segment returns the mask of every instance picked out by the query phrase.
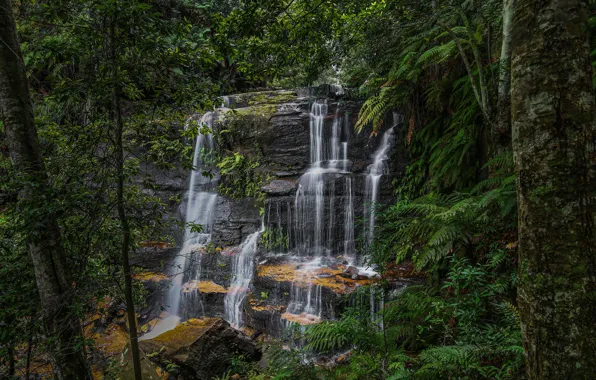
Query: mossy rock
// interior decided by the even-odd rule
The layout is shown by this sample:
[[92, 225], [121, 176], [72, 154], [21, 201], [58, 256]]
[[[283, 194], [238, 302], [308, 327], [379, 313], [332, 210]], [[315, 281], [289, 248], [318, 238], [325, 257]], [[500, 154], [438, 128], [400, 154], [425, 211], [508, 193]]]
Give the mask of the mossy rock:
[[234, 329], [223, 319], [215, 318], [208, 318], [204, 319], [190, 319], [171, 330], [152, 339], [139, 342], [141, 348], [151, 360], [163, 367], [171, 366], [170, 362], [179, 367], [180, 373], [189, 378], [209, 379], [222, 375], [231, 368], [233, 359], [241, 355], [248, 361], [258, 361], [261, 357], [261, 353], [254, 342], [250, 340], [242, 333]]
[[278, 104], [291, 102], [298, 99], [298, 94], [294, 91], [280, 90], [278, 91], [263, 91], [229, 95], [230, 105], [234, 108], [241, 108], [258, 105], [267, 104]]

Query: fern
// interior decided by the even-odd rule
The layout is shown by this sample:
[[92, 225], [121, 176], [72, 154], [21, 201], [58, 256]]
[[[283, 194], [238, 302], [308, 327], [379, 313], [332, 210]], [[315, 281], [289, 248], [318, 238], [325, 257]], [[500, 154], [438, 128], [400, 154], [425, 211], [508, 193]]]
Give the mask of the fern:
[[349, 342], [351, 333], [353, 332], [353, 325], [355, 321], [350, 318], [346, 318], [339, 321], [325, 321], [309, 328], [306, 332], [306, 338], [308, 342], [306, 349], [313, 350], [324, 353], [330, 352], [343, 347]]

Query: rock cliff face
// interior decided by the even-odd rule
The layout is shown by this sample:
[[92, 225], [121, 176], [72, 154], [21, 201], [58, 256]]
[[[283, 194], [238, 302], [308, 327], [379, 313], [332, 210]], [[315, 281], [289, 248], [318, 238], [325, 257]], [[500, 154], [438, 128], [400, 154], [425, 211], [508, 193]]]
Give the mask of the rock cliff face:
[[[222, 151], [239, 152], [250, 157], [262, 156], [259, 170], [271, 179], [261, 188], [267, 196], [267, 217], [279, 218], [282, 228], [286, 229], [288, 205], [293, 205], [299, 177], [309, 169], [311, 144], [310, 123], [310, 109], [314, 99], [301, 92], [285, 91], [233, 95], [228, 97], [229, 106], [235, 111], [219, 110], [216, 129], [226, 130], [226, 138], [219, 142]], [[380, 136], [371, 137], [369, 129], [357, 134], [352, 127], [357, 120], [360, 104], [352, 101], [338, 101], [330, 97], [327, 101], [327, 113], [323, 138], [331, 139], [331, 123], [342, 117], [346, 125], [339, 138], [348, 145], [349, 170], [353, 173], [352, 190], [355, 196], [356, 215], [362, 215], [363, 211], [367, 168], [380, 141]], [[260, 217], [252, 199], [236, 200], [220, 198], [216, 213], [212, 242], [219, 246], [238, 245], [247, 236], [259, 229]], [[392, 180], [401, 175], [405, 166], [405, 159], [396, 148], [389, 162], [387, 173], [381, 180], [381, 204], [392, 198]], [[328, 194], [345, 194], [345, 183], [342, 176], [330, 173], [324, 192]], [[346, 200], [339, 195], [336, 204], [324, 206], [340, 209], [345, 207]], [[319, 93], [328, 94], [326, 90], [317, 89]], [[330, 215], [334, 213], [327, 209], [325, 214]], [[388, 120], [386, 124], [390, 127], [392, 121]], [[343, 220], [336, 220], [337, 225]]]
[[248, 198], [236, 200], [225, 197], [219, 197], [215, 212], [213, 229], [211, 238], [213, 243], [219, 247], [224, 247], [237, 246], [249, 235], [257, 231], [261, 225], [259, 211], [255, 206], [255, 199]]
[[[389, 117], [379, 136], [371, 136], [370, 130], [356, 135], [353, 128], [358, 115], [360, 103], [338, 99], [329, 88], [319, 88], [317, 106], [313, 105], [314, 98], [303, 91], [277, 91], [235, 95], [225, 98], [226, 106], [215, 113], [213, 128], [216, 132], [219, 155], [235, 152], [259, 162], [256, 172], [263, 181], [259, 184], [262, 194], [257, 198], [234, 199], [219, 195], [214, 213], [210, 248], [199, 253], [198, 268], [199, 277], [193, 285], [202, 307], [192, 309], [194, 313], [220, 317], [228, 315], [231, 307], [239, 308], [243, 325], [279, 337], [284, 326], [291, 323], [308, 324], [335, 317], [345, 304], [345, 296], [361, 286], [371, 284], [375, 279], [348, 266], [363, 262], [358, 256], [360, 242], [365, 241], [371, 214], [371, 165], [377, 156], [385, 132], [391, 127], [397, 141], [386, 157], [386, 167], [379, 176], [376, 202], [383, 205], [393, 201], [392, 181], [403, 174], [406, 160], [400, 148], [402, 128]], [[170, 262], [171, 249], [164, 249], [161, 259], [145, 260], [158, 254], [137, 257], [137, 263], [147, 271], [167, 271], [162, 262]], [[167, 303], [162, 287], [154, 282], [152, 301]], [[162, 178], [164, 187], [182, 193], [179, 179]], [[260, 230], [254, 252], [239, 246]], [[322, 154], [320, 170], [313, 155], [313, 144], [324, 144], [316, 154]], [[250, 277], [249, 286], [239, 285], [238, 276]], [[321, 129], [313, 135], [313, 116]], [[143, 312], [148, 319], [155, 317], [155, 312]], [[309, 185], [316, 182], [316, 186], [311, 195]], [[325, 111], [313, 113], [316, 106]]]
[[[229, 116], [225, 110], [219, 111], [220, 121], [234, 136], [226, 140], [222, 148], [249, 154], [256, 154], [256, 149], [260, 149], [264, 158], [264, 170], [278, 177], [293, 177], [304, 173], [310, 165], [310, 114], [312, 103], [315, 98], [308, 96], [299, 97], [300, 91], [276, 91], [248, 94], [232, 95], [228, 97], [229, 105], [235, 110], [236, 116]], [[352, 161], [352, 172], [361, 173], [366, 169], [385, 129], [393, 123], [388, 119], [379, 136], [370, 136], [370, 129], [358, 134], [351, 127], [342, 129], [341, 142], [347, 142], [349, 146], [349, 154], [348, 159]], [[325, 137], [330, 137], [331, 130], [330, 126], [336, 118], [343, 118], [348, 126], [355, 126], [360, 108], [360, 102], [336, 100], [332, 98], [324, 99], [327, 105]], [[400, 162], [392, 161], [391, 171], [395, 171], [406, 162], [401, 158]]]

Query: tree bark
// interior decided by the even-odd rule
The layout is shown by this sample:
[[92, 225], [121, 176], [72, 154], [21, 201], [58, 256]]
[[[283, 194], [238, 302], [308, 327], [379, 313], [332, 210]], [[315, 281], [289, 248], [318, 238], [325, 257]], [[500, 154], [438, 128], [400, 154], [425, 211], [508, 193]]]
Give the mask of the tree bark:
[[532, 379], [593, 379], [596, 372], [596, 277], [596, 253], [594, 237], [594, 194], [596, 187], [596, 128], [594, 122], [594, 98], [591, 79], [592, 72], [589, 55], [587, 2], [580, 0], [517, 0], [515, 6], [512, 63], [512, 134], [514, 157], [518, 179], [519, 249], [520, 260], [518, 297], [528, 377]]
[[22, 185], [19, 194], [20, 207], [24, 210], [21, 214], [27, 224], [27, 242], [34, 268], [37, 286], [40, 296], [46, 329], [52, 344], [53, 368], [58, 379], [90, 379], [91, 377], [86, 361], [83, 345], [76, 345], [83, 338], [78, 318], [70, 312], [69, 308], [73, 293], [73, 287], [65, 269], [64, 256], [60, 240], [60, 232], [56, 217], [45, 210], [45, 205], [48, 187], [48, 180], [35, 126], [33, 110], [26, 74], [21, 54], [10, 0], [0, 0], [0, 114], [2, 118], [13, 168]]

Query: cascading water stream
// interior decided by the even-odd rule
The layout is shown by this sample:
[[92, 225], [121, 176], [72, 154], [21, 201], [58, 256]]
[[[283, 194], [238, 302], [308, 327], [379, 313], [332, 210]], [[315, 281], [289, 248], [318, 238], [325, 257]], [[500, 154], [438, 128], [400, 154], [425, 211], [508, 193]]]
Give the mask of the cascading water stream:
[[342, 139], [344, 125], [343, 118], [336, 112], [331, 129], [331, 135], [326, 139], [325, 122], [328, 112], [328, 107], [326, 103], [316, 101], [312, 104], [310, 116], [310, 167], [306, 173], [299, 178], [295, 199], [295, 217], [294, 236], [298, 252], [304, 256], [313, 256], [317, 257], [329, 254], [333, 248], [333, 242], [335, 233], [336, 209], [336, 194], [335, 187], [335, 182], [331, 175], [346, 174], [349, 163], [348, 157], [348, 143]]
[[[185, 281], [191, 281], [197, 284], [190, 292], [198, 292], [198, 284], [200, 279], [200, 250], [210, 241], [214, 210], [218, 195], [214, 192], [217, 185], [218, 175], [208, 176], [203, 173], [214, 168], [210, 163], [210, 157], [214, 152], [215, 147], [212, 134], [199, 134], [196, 139], [193, 161], [193, 168], [191, 172], [187, 197], [184, 235], [182, 248], [177, 254], [173, 264], [172, 283], [168, 293], [168, 316], [159, 323], [148, 333], [143, 336], [142, 340], [150, 339], [174, 328], [181, 320], [181, 309], [185, 287]], [[211, 128], [214, 113], [208, 112], [201, 117], [199, 125]], [[198, 308], [203, 310], [200, 297], [194, 297], [199, 304]], [[186, 123], [195, 122], [193, 117]]]
[[347, 202], [345, 203], [344, 218], [344, 259], [348, 260], [351, 264], [355, 261], [354, 252], [355, 247], [354, 240], [355, 236], [354, 231], [354, 205], [352, 185], [352, 178], [348, 176], [346, 179], [346, 184]]
[[[365, 195], [368, 202], [368, 207], [365, 207], [365, 219], [367, 222], [365, 233], [366, 233], [365, 240], [369, 246], [373, 243], [376, 223], [376, 210], [379, 194], [379, 186], [382, 175], [386, 173], [386, 162], [389, 158], [389, 154], [395, 143], [395, 129], [402, 121], [402, 116], [396, 112], [393, 112], [393, 125], [384, 133], [380, 144], [373, 157], [373, 162], [368, 168], [368, 173], [366, 179]], [[383, 322], [379, 314], [383, 309], [383, 299], [376, 300], [375, 287], [370, 287], [370, 311], [371, 321], [375, 324], [382, 330], [384, 329]]]
[[[334, 115], [330, 130], [326, 130], [325, 119], [329, 117], [327, 103], [316, 101], [311, 105], [310, 120], [310, 168], [299, 180], [295, 200], [295, 213], [294, 236], [296, 249], [300, 256], [312, 257], [313, 260], [303, 265], [298, 274], [300, 278], [299, 284], [293, 284], [290, 294], [290, 301], [285, 314], [289, 320], [308, 324], [321, 319], [323, 311], [322, 288], [313, 284], [317, 269], [322, 267], [322, 258], [332, 256], [336, 248], [346, 256], [353, 254], [354, 228], [354, 210], [352, 180], [348, 175], [348, 141], [342, 141], [348, 133], [344, 117], [339, 116], [339, 108]], [[344, 244], [335, 244], [337, 231], [337, 222], [338, 218], [343, 218], [343, 232]], [[345, 175], [345, 188], [338, 182]], [[343, 192], [336, 193], [338, 188], [342, 188]], [[300, 262], [299, 257], [294, 258]]]
[[242, 244], [239, 252], [236, 256], [234, 261], [233, 268], [234, 276], [229, 290], [224, 300], [225, 318], [233, 327], [238, 328], [243, 326], [242, 304], [250, 288], [250, 285], [253, 278], [254, 270], [254, 260], [257, 249], [259, 235], [265, 231], [264, 223], [262, 223], [261, 229], [248, 236]]
[[383, 134], [380, 145], [373, 155], [373, 163], [368, 166], [365, 189], [365, 194], [368, 207], [365, 208], [365, 219], [367, 223], [365, 227], [366, 234], [365, 237], [367, 244], [370, 245], [374, 238], [374, 234], [376, 219], [376, 207], [378, 202], [380, 182], [382, 175], [386, 173], [386, 162], [389, 158], [389, 154], [395, 143], [395, 129], [401, 122], [401, 115], [394, 111], [393, 116], [393, 126]]
[[[265, 231], [265, 220], [269, 226], [273, 222], [282, 237], [283, 218], [287, 218], [286, 225], [287, 243], [279, 244], [277, 254], [291, 247], [296, 254], [291, 260], [299, 263], [296, 280], [292, 282], [286, 314], [292, 314], [286, 321], [297, 321], [304, 324], [316, 323], [323, 318], [329, 318], [334, 310], [323, 302], [323, 289], [316, 276], [323, 276], [321, 268], [356, 263], [354, 220], [356, 216], [355, 188], [359, 188], [359, 178], [350, 172], [351, 163], [348, 158], [349, 132], [348, 118], [336, 111], [334, 115], [329, 115], [327, 102], [315, 101], [310, 108], [310, 169], [299, 178], [295, 198], [278, 203], [273, 210], [270, 203], [260, 230], [248, 236], [243, 242], [233, 264], [233, 280], [224, 301], [225, 317], [234, 327], [239, 328], [243, 325], [243, 304], [250, 289], [255, 270], [255, 257], [258, 247], [259, 236]], [[193, 164], [188, 191], [186, 207], [186, 226], [183, 245], [174, 262], [173, 280], [168, 296], [169, 316], [141, 339], [149, 339], [173, 328], [183, 319], [204, 315], [199, 287], [201, 251], [210, 242], [214, 211], [218, 197], [216, 190], [218, 178], [203, 174], [213, 170], [214, 141], [211, 134], [200, 134], [196, 140]], [[395, 125], [384, 134], [380, 146], [375, 152], [373, 163], [367, 168], [365, 200], [370, 207], [365, 207], [366, 237], [372, 241], [375, 222], [374, 205], [378, 202], [380, 178], [386, 171], [386, 161], [395, 139], [394, 128], [398, 123], [399, 116], [394, 115]], [[200, 119], [200, 124], [211, 127], [213, 114], [207, 113]], [[378, 313], [380, 305], [373, 305], [370, 313]], [[223, 107], [229, 106], [229, 99], [223, 98]], [[343, 264], [333, 258], [343, 255]], [[371, 305], [374, 298], [371, 292]]]

